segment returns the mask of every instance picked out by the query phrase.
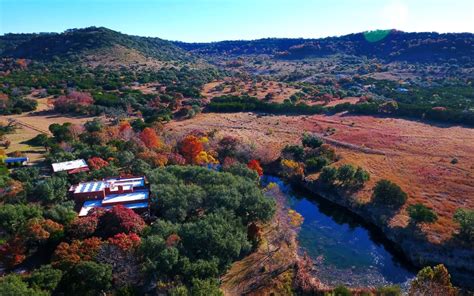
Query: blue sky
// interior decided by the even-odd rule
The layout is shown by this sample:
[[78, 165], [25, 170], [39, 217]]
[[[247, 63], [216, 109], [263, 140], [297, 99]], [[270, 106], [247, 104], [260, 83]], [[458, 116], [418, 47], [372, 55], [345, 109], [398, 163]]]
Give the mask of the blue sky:
[[159, 37], [164, 39], [201, 42], [210, 41], [244, 39], [254, 39], [268, 37], [319, 37], [334, 36], [369, 30], [394, 28], [405, 31], [474, 32], [474, 0], [289, 0], [94, 0], [0, 0], [0, 34], [12, 32], [60, 32], [70, 28], [77, 28], [91, 26], [104, 26], [128, 34]]

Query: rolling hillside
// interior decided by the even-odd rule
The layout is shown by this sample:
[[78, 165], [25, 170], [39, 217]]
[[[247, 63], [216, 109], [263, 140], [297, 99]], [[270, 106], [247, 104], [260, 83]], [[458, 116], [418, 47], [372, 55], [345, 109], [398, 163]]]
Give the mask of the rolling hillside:
[[0, 54], [5, 57], [23, 58], [46, 61], [58, 58], [75, 59], [117, 48], [136, 54], [162, 61], [175, 61], [188, 62], [193, 61], [192, 56], [184, 50], [180, 48], [168, 41], [157, 38], [153, 38], [134, 36], [124, 34], [102, 27], [88, 27], [90, 28], [68, 30], [62, 33], [34, 34], [7, 34], [0, 37]]
[[371, 32], [352, 34], [339, 37], [331, 37], [319, 39], [301, 39], [271, 38], [247, 41], [226, 41], [210, 43], [190, 43], [176, 42], [175, 44], [194, 53], [210, 56], [217, 55], [232, 55], [267, 54], [279, 59], [300, 59], [316, 57], [321, 57], [338, 54], [365, 56], [369, 58], [377, 58], [389, 61], [432, 62], [443, 62], [472, 63], [474, 59], [474, 34], [468, 33], [443, 34], [433, 33], [409, 33], [393, 30], [380, 30]]

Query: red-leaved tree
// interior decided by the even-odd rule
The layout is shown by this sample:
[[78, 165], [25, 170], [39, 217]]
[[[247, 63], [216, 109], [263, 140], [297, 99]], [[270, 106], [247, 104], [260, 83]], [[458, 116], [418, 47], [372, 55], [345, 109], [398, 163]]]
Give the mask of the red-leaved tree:
[[117, 205], [119, 206], [114, 206], [111, 210], [107, 211], [100, 217], [97, 232], [103, 237], [110, 237], [115, 235], [119, 233], [139, 233], [143, 230], [146, 225], [142, 217], [130, 209], [126, 208], [121, 205]]
[[93, 170], [98, 170], [109, 165], [109, 163], [103, 159], [99, 157], [92, 157], [87, 160], [89, 167]]
[[263, 174], [263, 168], [261, 166], [259, 161], [255, 159], [251, 160], [250, 160], [247, 165], [249, 169], [256, 171], [259, 176], [262, 176]]
[[52, 103], [55, 109], [56, 110], [62, 112], [69, 112], [78, 111], [95, 103], [92, 97], [89, 93], [83, 92], [73, 91], [65, 96], [61, 96], [54, 100]]
[[137, 234], [133, 233], [125, 234], [127, 233], [119, 233], [114, 236], [108, 239], [108, 243], [116, 246], [122, 250], [125, 251], [135, 249], [140, 245], [141, 241], [141, 239]]

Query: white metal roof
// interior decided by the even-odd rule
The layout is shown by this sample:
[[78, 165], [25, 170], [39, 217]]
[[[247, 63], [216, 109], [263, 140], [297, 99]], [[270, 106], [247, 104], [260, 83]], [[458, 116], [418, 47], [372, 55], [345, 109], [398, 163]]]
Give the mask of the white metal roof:
[[84, 183], [80, 183], [75, 186], [74, 191], [75, 194], [79, 193], [94, 192], [98, 192], [103, 190], [106, 188], [110, 188], [111, 192], [118, 190], [118, 186], [122, 186], [124, 190], [129, 190], [135, 187], [142, 187], [145, 185], [145, 181], [144, 177], [137, 177], [135, 178], [113, 179], [106, 179], [103, 181], [95, 181]]
[[104, 206], [117, 203], [125, 203], [138, 202], [142, 202], [148, 200], [149, 192], [146, 190], [142, 191], [138, 191], [130, 193], [118, 194], [112, 194], [107, 196], [103, 199], [102, 203]]
[[64, 162], [54, 163], [52, 164], [53, 170], [54, 172], [69, 171], [69, 170], [87, 167], [89, 167], [84, 159], [79, 159], [77, 160], [70, 161]]
[[105, 182], [101, 181], [92, 181], [94, 182], [80, 183], [75, 187], [74, 193], [76, 194], [78, 193], [93, 192], [98, 192], [104, 190], [105, 186], [106, 186]]
[[102, 205], [102, 200], [92, 200], [84, 202], [84, 203], [79, 213], [79, 217], [86, 216], [89, 212], [91, 210], [94, 208], [103, 206]]

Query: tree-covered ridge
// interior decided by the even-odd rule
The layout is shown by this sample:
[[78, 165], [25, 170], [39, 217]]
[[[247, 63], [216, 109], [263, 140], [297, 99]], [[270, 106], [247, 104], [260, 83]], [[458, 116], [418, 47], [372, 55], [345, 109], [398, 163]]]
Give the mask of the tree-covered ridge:
[[[442, 62], [455, 61], [462, 64], [473, 62], [474, 50], [474, 34], [468, 33], [457, 33], [441, 34], [428, 32], [424, 33], [410, 33], [391, 30], [389, 31], [378, 31], [353, 34], [337, 37], [332, 37], [317, 39], [309, 39], [271, 38], [246, 41], [225, 41], [210, 43], [192, 43], [174, 42], [179, 46], [192, 52], [207, 55], [228, 55], [267, 54], [283, 59], [300, 59], [312, 57], [322, 57], [337, 54], [343, 54], [378, 58], [389, 61], [432, 62]], [[384, 36], [380, 36], [382, 32]]]
[[9, 57], [34, 59], [41, 60], [49, 60], [54, 57], [63, 58], [70, 58], [79, 57], [86, 53], [92, 53], [100, 49], [109, 48], [113, 46], [120, 45], [130, 49], [136, 50], [146, 56], [158, 59], [164, 61], [192, 61], [193, 59], [187, 52], [174, 45], [170, 42], [159, 38], [133, 36], [124, 34], [106, 28], [88, 27], [90, 28], [68, 30], [62, 33], [40, 34], [36, 35], [8, 34], [0, 37], [1, 42], [8, 42], [9, 46], [2, 47], [1, 55]]

